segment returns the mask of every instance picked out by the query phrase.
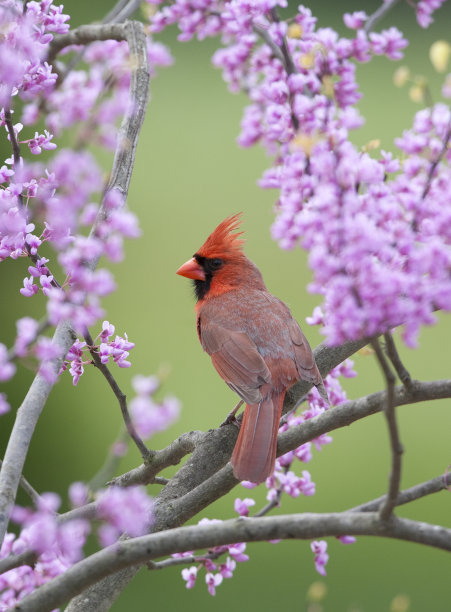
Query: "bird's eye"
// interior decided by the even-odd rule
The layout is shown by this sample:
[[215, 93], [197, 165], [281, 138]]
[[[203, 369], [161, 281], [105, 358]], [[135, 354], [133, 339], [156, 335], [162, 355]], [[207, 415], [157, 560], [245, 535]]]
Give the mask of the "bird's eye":
[[223, 264], [223, 260], [219, 258], [215, 258], [211, 260], [210, 265], [212, 270], [216, 270], [220, 268]]

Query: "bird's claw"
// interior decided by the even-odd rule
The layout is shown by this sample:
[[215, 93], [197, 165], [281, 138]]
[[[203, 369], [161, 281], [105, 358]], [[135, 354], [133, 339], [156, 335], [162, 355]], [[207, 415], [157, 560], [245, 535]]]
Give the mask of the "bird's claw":
[[235, 414], [230, 413], [226, 418], [220, 425], [220, 427], [222, 427], [231, 424], [235, 425], [239, 430], [240, 426], [240, 422], [236, 419]]

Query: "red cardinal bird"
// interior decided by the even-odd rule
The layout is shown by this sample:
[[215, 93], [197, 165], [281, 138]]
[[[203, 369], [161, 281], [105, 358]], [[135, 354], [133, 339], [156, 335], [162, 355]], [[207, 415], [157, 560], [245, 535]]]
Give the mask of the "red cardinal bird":
[[240, 213], [229, 217], [220, 223], [193, 257], [177, 270], [177, 274], [193, 279], [196, 297], [197, 329], [202, 348], [209, 354], [218, 373], [246, 404], [241, 427], [231, 459], [234, 473], [238, 479], [260, 483], [274, 472], [278, 429], [285, 393], [297, 380], [304, 379], [317, 386], [322, 396], [328, 398], [310, 347], [298, 324], [293, 318], [287, 306], [267, 290], [259, 270], [245, 255], [242, 249], [242, 232], [236, 233], [240, 223]]

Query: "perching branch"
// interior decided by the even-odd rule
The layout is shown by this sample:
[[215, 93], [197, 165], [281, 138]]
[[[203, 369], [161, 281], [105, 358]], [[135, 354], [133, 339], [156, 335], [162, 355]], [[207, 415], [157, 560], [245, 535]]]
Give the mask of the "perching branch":
[[403, 449], [400, 440], [395, 411], [395, 377], [384, 355], [377, 338], [371, 341], [371, 343], [383, 372], [386, 382], [386, 400], [384, 404], [384, 411], [389, 431], [392, 461], [388, 493], [380, 509], [381, 520], [387, 521], [390, 517], [393, 510], [396, 504], [396, 499], [399, 493], [401, 474], [401, 460]]
[[[131, 77], [129, 103], [119, 131], [117, 145], [108, 190], [118, 190], [123, 196], [125, 201], [134, 164], [137, 141], [147, 106], [149, 90], [149, 75], [145, 36], [142, 24], [138, 22], [127, 22], [109, 29], [110, 35], [119, 34], [127, 40], [130, 49], [131, 63]], [[54, 382], [44, 379], [38, 372], [17, 414], [16, 419], [4, 457], [4, 463], [0, 472], [0, 546], [4, 539], [11, 511], [17, 492], [23, 467], [33, 433], [42, 410], [53, 387]], [[62, 356], [49, 362], [50, 366], [57, 376], [64, 358], [76, 338], [69, 322], [65, 321], [57, 325], [53, 340], [60, 348]], [[104, 219], [107, 215], [107, 208], [104, 199], [98, 214]], [[55, 41], [58, 50], [67, 44], [74, 44], [66, 38], [64, 44]], [[88, 262], [89, 267], [94, 270], [97, 265], [98, 259]], [[94, 35], [90, 25], [85, 27]], [[83, 42], [81, 34], [78, 43]], [[97, 33], [106, 31], [97, 29]]]
[[361, 535], [392, 538], [419, 543], [451, 551], [451, 529], [395, 517], [389, 522], [383, 522], [375, 512], [346, 512], [344, 513], [287, 515], [247, 519], [236, 519], [225, 521], [221, 524], [188, 526], [117, 543], [81, 561], [62, 574], [33, 592], [18, 603], [15, 609], [23, 612], [50, 611], [101, 579], [115, 572], [144, 563], [154, 559], [174, 553], [207, 548], [238, 542], [267, 541], [277, 539], [312, 539], [330, 536]]

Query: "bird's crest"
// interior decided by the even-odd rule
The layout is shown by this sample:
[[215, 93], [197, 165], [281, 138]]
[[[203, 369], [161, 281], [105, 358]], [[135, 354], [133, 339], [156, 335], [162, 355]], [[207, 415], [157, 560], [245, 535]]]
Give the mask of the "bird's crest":
[[241, 212], [228, 217], [217, 226], [215, 230], [211, 233], [202, 246], [197, 252], [199, 256], [210, 258], [223, 256], [227, 254], [238, 253], [242, 253], [242, 246], [245, 241], [240, 236], [245, 232], [237, 232], [240, 226], [242, 213]]

